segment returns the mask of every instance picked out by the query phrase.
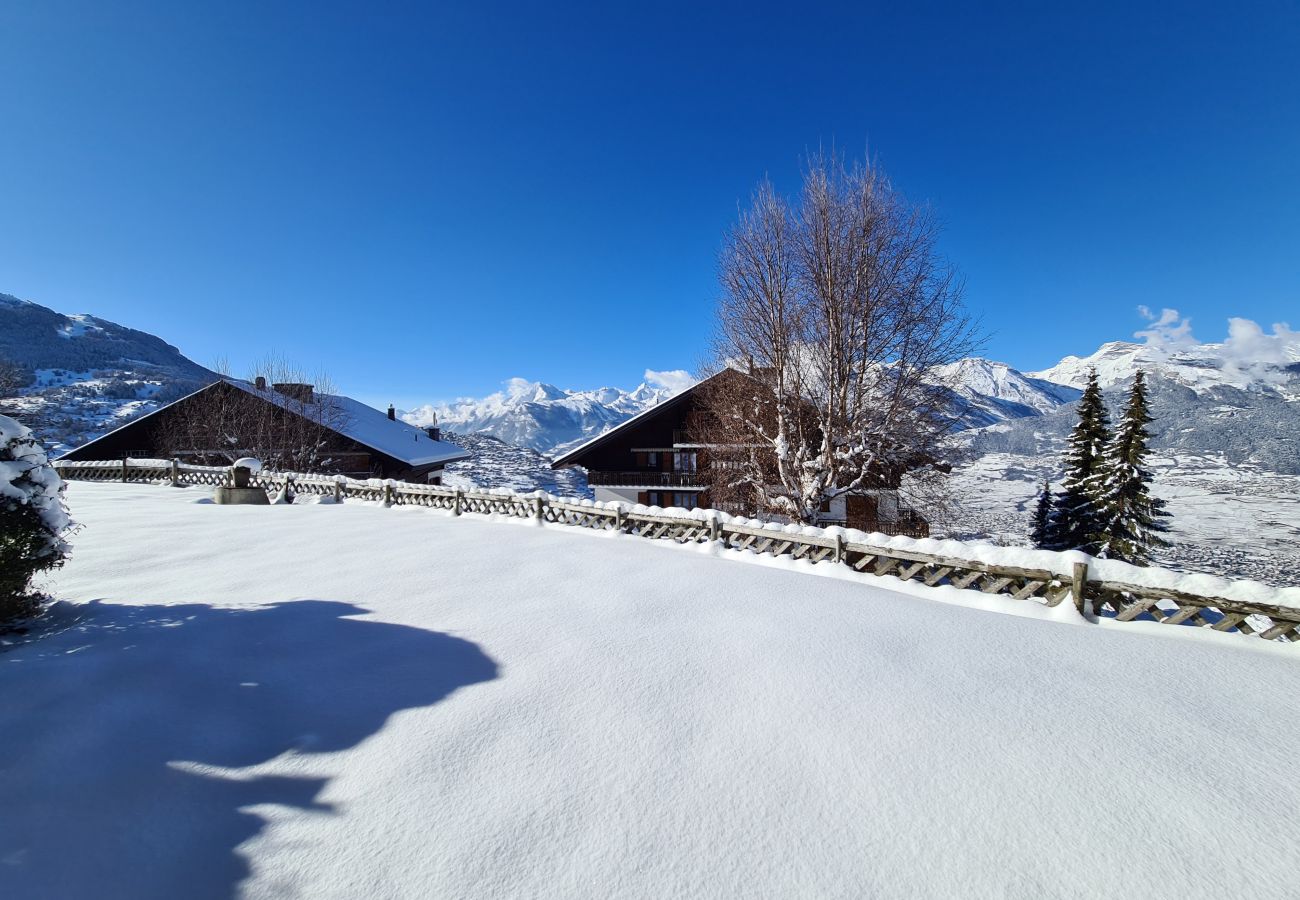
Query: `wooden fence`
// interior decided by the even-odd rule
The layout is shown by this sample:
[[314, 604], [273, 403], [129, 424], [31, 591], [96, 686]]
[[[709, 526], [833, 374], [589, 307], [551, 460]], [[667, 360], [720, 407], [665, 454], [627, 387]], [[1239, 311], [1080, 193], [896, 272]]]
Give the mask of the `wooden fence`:
[[[792, 534], [767, 528], [725, 522], [716, 517], [699, 519], [585, 505], [540, 495], [526, 496], [385, 481], [263, 472], [253, 476], [251, 483], [268, 491], [370, 500], [393, 506], [422, 506], [462, 513], [495, 514], [686, 543], [713, 541], [731, 549], [849, 566], [856, 571], [934, 586], [947, 585], [1056, 606], [1069, 597], [1084, 617], [1105, 617], [1124, 622], [1140, 620], [1199, 627], [1286, 642], [1300, 641], [1300, 608], [1254, 603], [1092, 578], [1085, 563], [1074, 563], [1069, 574], [1043, 569], [1024, 569], [846, 540], [842, 534]], [[64, 479], [218, 486], [231, 484], [230, 469], [159, 460], [118, 460], [53, 463]]]

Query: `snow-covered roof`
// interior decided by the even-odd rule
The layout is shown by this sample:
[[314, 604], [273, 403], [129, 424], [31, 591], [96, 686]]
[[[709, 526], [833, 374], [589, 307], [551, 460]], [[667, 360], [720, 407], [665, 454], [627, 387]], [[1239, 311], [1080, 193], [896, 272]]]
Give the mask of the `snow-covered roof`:
[[[430, 438], [424, 430], [398, 419], [389, 419], [386, 413], [343, 395], [319, 394], [315, 402], [326, 402], [332, 404], [339, 414], [337, 420], [328, 424], [333, 430], [369, 448], [414, 466], [444, 463], [470, 458], [471, 453], [451, 443]], [[301, 406], [300, 402], [278, 392], [272, 387], [261, 389], [246, 381], [230, 380], [229, 384], [296, 413]]]
[[[326, 425], [334, 431], [368, 448], [414, 467], [451, 462], [470, 458], [473, 454], [454, 444], [430, 438], [424, 430], [398, 419], [389, 419], [386, 413], [343, 395], [320, 394], [315, 401], [331, 403], [340, 414]], [[224, 383], [275, 404], [292, 412], [299, 412], [302, 403], [269, 387], [260, 389], [247, 381], [225, 378]], [[116, 432], [140, 422], [223, 382], [216, 382], [140, 418], [132, 420], [76, 449], [82, 451]]]

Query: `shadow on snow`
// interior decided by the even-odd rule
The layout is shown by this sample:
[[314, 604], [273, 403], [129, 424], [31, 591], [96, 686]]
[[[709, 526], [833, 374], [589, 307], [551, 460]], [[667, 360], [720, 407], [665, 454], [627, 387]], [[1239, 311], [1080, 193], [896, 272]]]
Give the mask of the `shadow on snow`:
[[291, 753], [308, 755], [350, 749], [377, 732], [396, 711], [434, 705], [458, 688], [495, 679], [498, 666], [474, 643], [425, 629], [350, 618], [367, 611], [339, 601], [293, 600], [259, 608], [232, 609], [207, 606], [58, 605], [45, 628], [0, 655], [0, 883], [12, 897], [222, 897], [234, 894], [250, 868], [234, 848], [261, 832], [266, 820], [244, 807], [269, 803], [330, 815], [340, 812], [317, 800], [328, 778], [204, 774], [186, 764], [242, 769]]

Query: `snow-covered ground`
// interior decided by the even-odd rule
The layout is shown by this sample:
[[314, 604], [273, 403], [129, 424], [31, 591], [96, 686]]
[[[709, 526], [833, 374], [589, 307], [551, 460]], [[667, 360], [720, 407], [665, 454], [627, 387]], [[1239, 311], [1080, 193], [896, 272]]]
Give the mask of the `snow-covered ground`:
[[446, 467], [442, 482], [445, 486], [471, 490], [486, 490], [506, 489], [516, 493], [529, 493], [540, 490], [555, 495], [574, 498], [590, 498], [593, 494], [587, 483], [585, 470], [575, 467], [553, 469], [549, 458], [530, 448], [516, 446], [485, 433], [460, 433], [443, 430], [443, 438], [473, 453], [469, 459], [452, 463]]
[[[63, 600], [48, 625], [0, 652], [5, 677], [0, 716], [0, 865], [6, 897], [247, 897], [1286, 896], [1300, 856], [1300, 787], [1286, 777], [1300, 742], [1300, 721], [1275, 699], [1300, 692], [1295, 648], [1151, 623], [1084, 625], [1066, 609], [850, 575], [843, 567], [744, 563], [748, 556], [571, 529], [366, 504], [217, 507], [195, 488], [72, 483], [68, 501], [81, 523], [72, 561], [50, 583]], [[1224, 835], [1248, 863], [1224, 864]]]
[[[1162, 452], [1151, 458], [1155, 493], [1167, 501], [1174, 546], [1162, 555], [1161, 564], [1179, 570], [1208, 572], [1231, 578], [1248, 578], [1280, 586], [1292, 586], [1300, 569], [1300, 477], [1283, 475], [1244, 465], [1232, 465], [1219, 454]], [[1059, 475], [1056, 456], [1039, 457], [1009, 453], [989, 453], [956, 470], [950, 482], [953, 503], [936, 524], [936, 532], [964, 539], [986, 538], [1012, 546], [1027, 546], [1031, 512], [1042, 479]]]

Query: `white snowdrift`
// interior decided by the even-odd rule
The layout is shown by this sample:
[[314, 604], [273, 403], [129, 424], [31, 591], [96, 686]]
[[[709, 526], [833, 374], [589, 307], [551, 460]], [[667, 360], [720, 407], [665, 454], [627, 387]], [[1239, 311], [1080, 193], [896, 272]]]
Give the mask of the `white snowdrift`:
[[[1300, 859], [1300, 786], [1285, 777], [1300, 743], [1300, 720], [1278, 699], [1300, 692], [1300, 669], [1292, 649], [1162, 625], [1102, 627], [979, 611], [924, 598], [973, 593], [916, 589], [923, 597], [731, 560], [742, 556], [565, 528], [517, 527], [420, 509], [365, 504], [216, 507], [199, 488], [72, 483], [68, 502], [85, 526], [51, 588], [66, 599], [44, 630], [0, 653], [6, 695], [0, 713], [0, 852], [6, 897], [330, 897], [1281, 896]], [[989, 596], [989, 609], [1059, 612]], [[1223, 835], [1243, 857], [1267, 863], [1224, 865]], [[1137, 851], [1120, 836], [1143, 836], [1158, 852]]]

